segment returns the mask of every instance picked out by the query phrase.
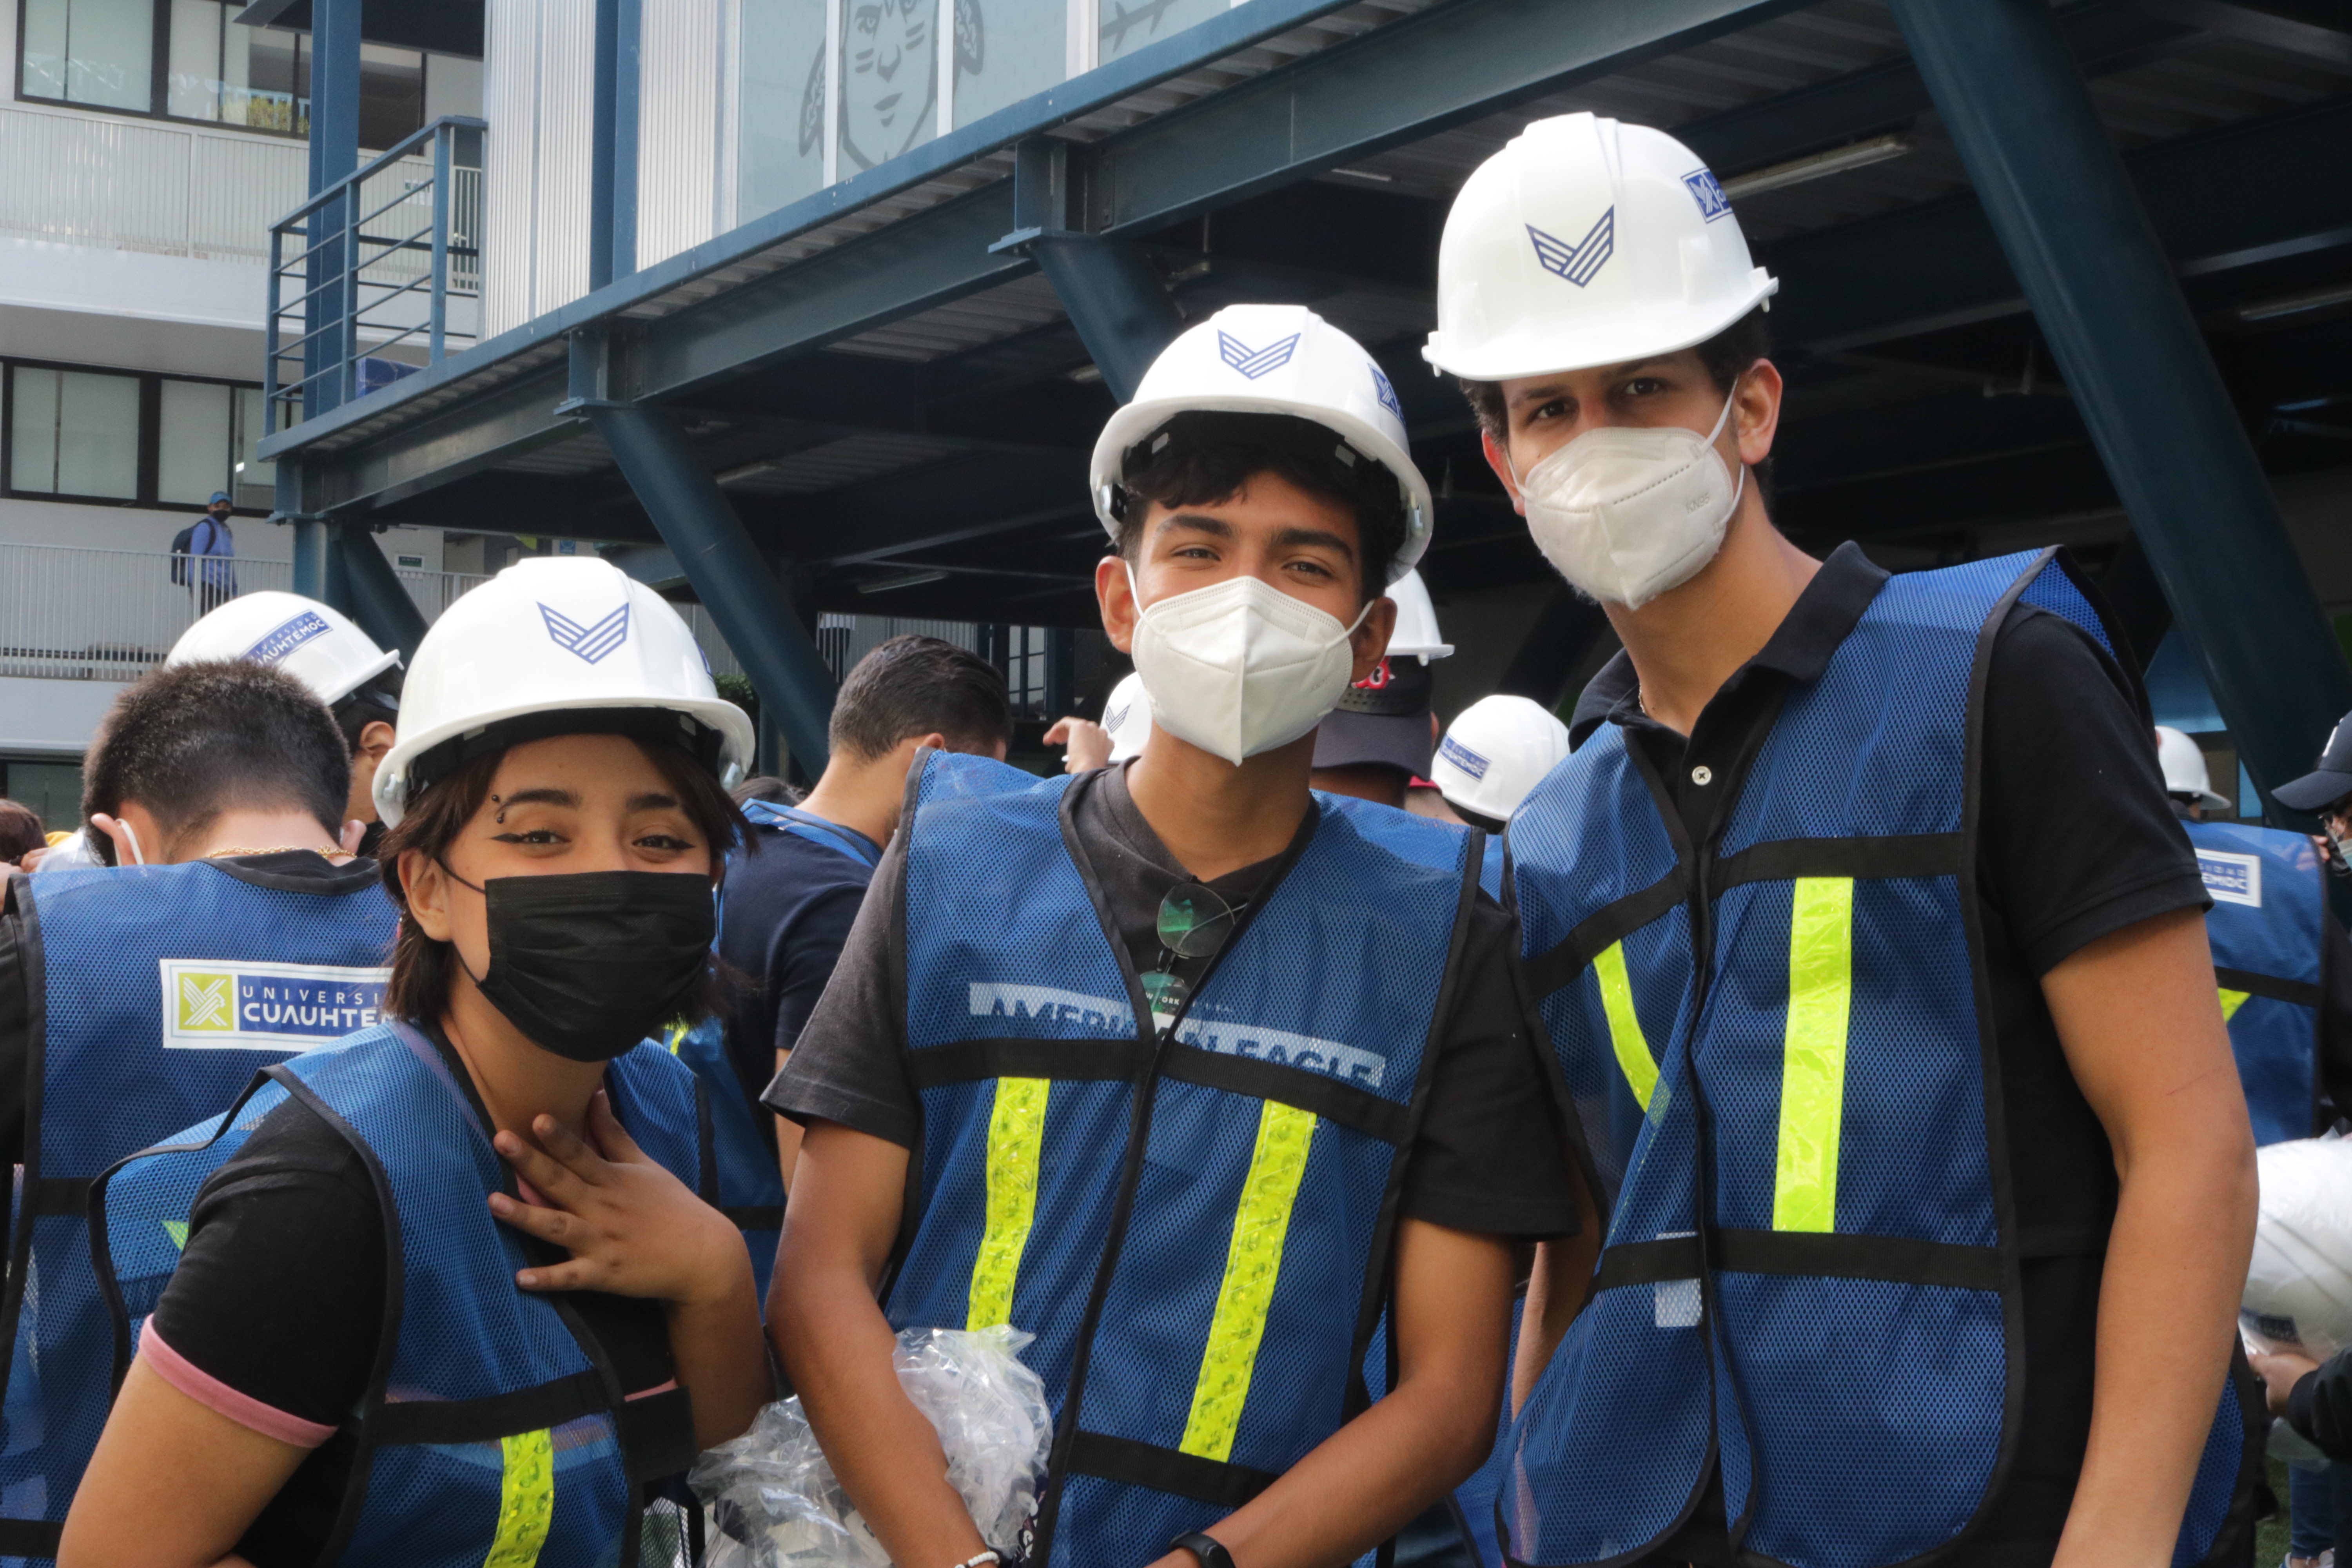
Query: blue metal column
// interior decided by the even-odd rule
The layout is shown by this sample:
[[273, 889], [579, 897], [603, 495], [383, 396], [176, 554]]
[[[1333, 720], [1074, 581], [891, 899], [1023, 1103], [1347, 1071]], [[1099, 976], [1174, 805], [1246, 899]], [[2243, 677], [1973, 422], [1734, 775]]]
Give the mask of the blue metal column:
[[[308, 162], [310, 194], [315, 195], [358, 168], [362, 0], [313, 0]], [[355, 335], [348, 320], [353, 305], [344, 275], [349, 265], [343, 234], [356, 193], [323, 205], [311, 219], [306, 285], [311, 293], [305, 317], [305, 375], [320, 377], [308, 383], [304, 416], [310, 418], [339, 405], [344, 399], [349, 361], [355, 353]]]
[[[293, 531], [292, 592], [323, 603], [330, 603], [330, 552], [333, 542], [333, 525], [322, 517], [297, 515], [289, 517]], [[281, 512], [286, 507], [281, 479]], [[280, 474], [290, 465], [280, 461]]]
[[830, 673], [723, 492], [695, 458], [673, 416], [656, 407], [588, 400], [581, 405], [725, 638], [752, 681], [764, 713], [772, 713], [793, 757], [812, 779], [822, 773], [828, 756], [827, 726], [835, 689]]
[[1091, 236], [1048, 231], [1028, 241], [1028, 247], [1053, 287], [1108, 387], [1121, 405], [1131, 400], [1143, 375], [1154, 359], [1183, 329], [1183, 318], [1155, 267], [1139, 246]]
[[351, 615], [379, 647], [399, 647], [404, 664], [412, 660], [427, 627], [425, 617], [400, 582], [369, 527], [355, 522], [335, 525]]
[[1889, 0], [1893, 11], [2148, 556], [2257, 784], [2266, 792], [2307, 770], [2333, 724], [2352, 704], [2352, 675], [2287, 536], [2269, 484], [2044, 0]]
[[642, 0], [595, 0], [590, 252], [590, 286], [593, 290], [635, 272], [637, 211]]

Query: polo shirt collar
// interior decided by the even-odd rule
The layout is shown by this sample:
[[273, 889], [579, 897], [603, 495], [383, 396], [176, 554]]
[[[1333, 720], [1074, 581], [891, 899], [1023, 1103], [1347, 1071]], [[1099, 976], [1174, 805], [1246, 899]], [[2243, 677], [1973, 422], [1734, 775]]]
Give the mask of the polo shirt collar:
[[[1726, 684], [1727, 689], [1749, 670], [1769, 669], [1800, 683], [1817, 679], [1890, 575], [1867, 559], [1857, 544], [1848, 541], [1828, 557], [1762, 648]], [[1587, 686], [1576, 705], [1570, 727], [1571, 746], [1579, 746], [1603, 721], [1624, 723], [1640, 717], [1637, 676], [1627, 652], [1619, 650]]]

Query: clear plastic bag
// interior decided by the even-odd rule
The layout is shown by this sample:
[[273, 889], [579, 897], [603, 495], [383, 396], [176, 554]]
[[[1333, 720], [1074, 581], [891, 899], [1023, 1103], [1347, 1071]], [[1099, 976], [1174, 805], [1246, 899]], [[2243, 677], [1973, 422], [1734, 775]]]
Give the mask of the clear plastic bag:
[[2321, 1138], [2276, 1143], [2258, 1151], [2260, 1201], [2257, 1232], [2242, 1302], [2241, 1325], [2244, 1339], [2256, 1351], [2294, 1350], [2322, 1362], [2352, 1343], [2352, 1142], [2331, 1133]]
[[[1034, 1337], [1005, 1326], [982, 1331], [909, 1330], [900, 1332], [893, 1359], [903, 1390], [939, 1432], [949, 1476], [986, 1542], [1009, 1554], [1024, 1548], [1045, 1472], [1053, 1423], [1041, 1381], [1016, 1355]], [[702, 1455], [688, 1480], [707, 1508], [709, 1525], [706, 1568], [892, 1568], [887, 1552], [850, 1505], [795, 1397], [764, 1406], [747, 1434]]]

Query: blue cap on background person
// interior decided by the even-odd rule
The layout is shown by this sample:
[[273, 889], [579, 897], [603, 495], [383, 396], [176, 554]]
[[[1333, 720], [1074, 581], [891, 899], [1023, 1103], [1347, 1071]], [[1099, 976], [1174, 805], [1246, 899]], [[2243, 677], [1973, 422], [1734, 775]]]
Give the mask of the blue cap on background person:
[[213, 494], [208, 501], [207, 506], [225, 504], [234, 504], [231, 496], [226, 491], [217, 491]]

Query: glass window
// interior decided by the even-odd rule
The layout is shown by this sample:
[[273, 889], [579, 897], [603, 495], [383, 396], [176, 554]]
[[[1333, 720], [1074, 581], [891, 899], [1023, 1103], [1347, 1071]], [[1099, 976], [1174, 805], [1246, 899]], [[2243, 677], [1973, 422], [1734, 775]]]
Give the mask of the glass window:
[[307, 132], [307, 106], [299, 100], [307, 89], [307, 39], [299, 35], [239, 26], [233, 21], [239, 5], [227, 0], [172, 0], [165, 112], [172, 116], [289, 133]]
[[247, 387], [236, 389], [234, 449], [237, 465], [232, 488], [238, 506], [266, 508], [275, 505], [275, 463], [259, 459], [255, 451], [265, 432], [264, 392], [259, 388]]
[[27, 0], [24, 7], [23, 90], [26, 96], [59, 100], [93, 106], [146, 112], [152, 109], [155, 10], [151, 0]]
[[841, 70], [842, 101], [839, 124], [840, 177], [877, 165], [933, 138], [937, 131], [938, 21], [941, 0], [844, 0]]
[[1099, 16], [1100, 34], [1098, 59], [1108, 62], [1206, 20], [1228, 9], [1234, 0], [1101, 0]]
[[308, 37], [269, 28], [232, 27], [228, 31], [245, 34], [242, 85], [235, 92], [225, 94], [223, 119], [230, 122], [300, 136], [308, 136], [310, 55]]
[[138, 495], [139, 380], [132, 376], [19, 367], [12, 371], [11, 488], [25, 491], [131, 500]]
[[214, 493], [228, 489], [232, 458], [232, 388], [223, 384], [166, 380], [161, 385], [156, 500], [165, 503], [205, 504]]
[[449, 116], [481, 117], [485, 65], [479, 60], [456, 56], [436, 54], [429, 57], [425, 79], [424, 121], [428, 122]]
[[425, 100], [425, 63], [422, 52], [373, 44], [362, 44], [359, 141], [362, 148], [381, 153], [423, 127]]
[[960, 127], [1045, 89], [1065, 79], [1066, 55], [1066, 0], [956, 0], [954, 121]]
[[826, 0], [745, 0], [741, 12], [738, 192], [739, 221], [748, 221], [815, 192], [823, 185]]
[[[165, 112], [175, 117], [209, 121], [220, 121], [226, 73], [223, 54], [226, 18], [220, 0], [172, 0]], [[250, 29], [228, 28], [243, 34]]]

